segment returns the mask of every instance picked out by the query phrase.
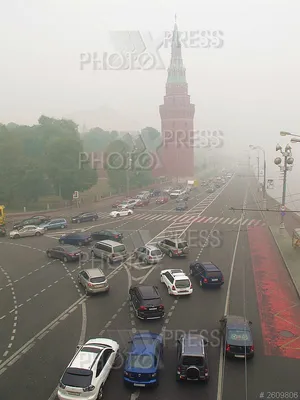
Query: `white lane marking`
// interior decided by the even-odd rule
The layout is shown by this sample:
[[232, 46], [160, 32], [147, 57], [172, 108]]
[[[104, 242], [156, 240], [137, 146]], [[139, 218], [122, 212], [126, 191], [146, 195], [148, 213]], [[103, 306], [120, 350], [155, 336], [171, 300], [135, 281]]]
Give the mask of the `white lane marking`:
[[66, 314], [74, 307], [78, 305], [82, 299], [86, 299], [86, 296], [84, 295], [64, 311], [56, 318], [48, 324], [48, 325], [35, 335], [20, 348], [6, 360], [0, 364], [0, 370], [8, 365], [9, 362], [11, 361], [31, 345], [34, 346], [36, 339], [46, 331], [49, 330], [52, 325]]
[[232, 224], [233, 222], [237, 220], [237, 218], [233, 218], [232, 220], [228, 222], [228, 224]]
[[252, 219], [247, 225], [249, 226], [255, 222], [256, 220], [257, 219]]
[[205, 216], [201, 218], [196, 220], [197, 223], [199, 223], [205, 220], [206, 220], [207, 217]]
[[[5, 351], [1, 357], [6, 358], [9, 353], [9, 349], [11, 349], [14, 339], [15, 339], [16, 329], [18, 321], [18, 307], [21, 307], [23, 304], [18, 305], [14, 287], [12, 283], [12, 281], [9, 275], [5, 269], [1, 266], [0, 267], [1, 271], [4, 275], [7, 280], [8, 283], [12, 285], [10, 287], [13, 300], [14, 310], [13, 308], [14, 314], [14, 322], [13, 324], [11, 336], [7, 347]], [[0, 318], [3, 319], [4, 316]]]
[[[240, 222], [237, 233], [235, 245], [232, 258], [232, 262], [231, 264], [227, 290], [224, 311], [224, 315], [228, 314], [229, 307], [229, 303], [232, 281], [234, 268], [237, 249], [242, 225], [242, 221], [245, 215], [242, 213], [241, 221]], [[224, 345], [222, 340], [221, 342], [220, 351], [219, 368], [218, 375], [217, 396], [217, 400], [222, 400], [223, 394], [224, 371], [225, 367], [225, 360]], [[243, 203], [243, 207], [245, 210], [246, 206], [247, 198], [248, 194], [249, 186], [247, 187]]]
[[245, 225], [249, 220], [250, 219], [245, 219], [242, 223], [242, 225]]
[[226, 220], [221, 223], [223, 224], [227, 223], [230, 219], [231, 218], [227, 218]]

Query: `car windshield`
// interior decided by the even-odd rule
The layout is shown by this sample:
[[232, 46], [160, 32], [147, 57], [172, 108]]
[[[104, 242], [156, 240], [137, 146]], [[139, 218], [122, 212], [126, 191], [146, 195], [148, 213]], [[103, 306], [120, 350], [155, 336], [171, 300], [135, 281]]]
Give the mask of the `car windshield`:
[[175, 283], [175, 287], [178, 288], [185, 288], [190, 287], [190, 283], [189, 279], [181, 279], [183, 280], [179, 279], [181, 280], [176, 280]]
[[104, 277], [93, 277], [95, 278], [91, 278], [90, 281], [92, 283], [101, 283], [105, 282], [106, 278]]
[[67, 369], [61, 380], [62, 383], [67, 386], [71, 387], [75, 387], [84, 388], [90, 386], [92, 379], [92, 371], [84, 370], [76, 368], [70, 368], [68, 369]]
[[203, 366], [204, 364], [204, 358], [199, 356], [184, 356], [182, 362], [183, 365], [189, 366], [193, 365], [198, 366]]
[[178, 243], [178, 248], [181, 249], [185, 248], [189, 245], [188, 244], [187, 242], [182, 242]]
[[134, 354], [136, 355], [131, 355], [129, 360], [129, 364], [131, 368], [142, 369], [147, 369], [152, 368], [155, 364], [153, 355], [147, 354], [142, 354], [138, 355]]
[[251, 339], [249, 331], [245, 330], [229, 330], [228, 333], [228, 339], [236, 341], [247, 341], [251, 340]]
[[161, 251], [159, 250], [152, 250], [151, 253], [152, 256], [158, 256], [162, 255]]
[[121, 246], [115, 246], [114, 249], [114, 253], [118, 253], [126, 251], [125, 250], [125, 246], [123, 245], [119, 245]]

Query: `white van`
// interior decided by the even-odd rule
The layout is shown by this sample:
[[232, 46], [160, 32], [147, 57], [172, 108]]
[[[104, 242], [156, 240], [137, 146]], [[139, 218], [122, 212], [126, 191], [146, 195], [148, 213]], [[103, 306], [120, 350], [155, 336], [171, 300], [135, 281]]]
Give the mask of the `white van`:
[[104, 259], [111, 263], [117, 262], [120, 261], [124, 261], [128, 256], [128, 254], [125, 245], [115, 241], [107, 240], [103, 240], [105, 241], [100, 241], [98, 242], [92, 247], [91, 252], [95, 257]]

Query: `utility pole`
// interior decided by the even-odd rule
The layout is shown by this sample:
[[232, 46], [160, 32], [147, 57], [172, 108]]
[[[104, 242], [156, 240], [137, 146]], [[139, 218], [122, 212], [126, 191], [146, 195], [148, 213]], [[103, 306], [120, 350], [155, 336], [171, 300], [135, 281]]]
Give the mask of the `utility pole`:
[[258, 190], [259, 192], [260, 178], [260, 172], [259, 174], [260, 170], [260, 163], [259, 156], [257, 156], [257, 166], [258, 170], [257, 174], [258, 184]]
[[[287, 175], [287, 171], [291, 171], [293, 166], [294, 160], [292, 156], [291, 146], [288, 143], [283, 151], [282, 146], [278, 145], [276, 147], [276, 151], [280, 151], [282, 158], [280, 157], [275, 158], [274, 163], [280, 167], [280, 169], [283, 173], [283, 189], [282, 193], [281, 212], [281, 218], [280, 229], [285, 229], [284, 220], [285, 213], [286, 197]], [[281, 166], [282, 160], [283, 162], [283, 166]]]
[[[266, 183], [267, 179], [266, 177], [267, 173], [266, 162], [266, 156], [264, 148], [263, 148], [260, 146], [256, 146], [250, 145], [249, 147], [253, 150], [261, 150], [263, 154], [263, 171], [264, 176], [263, 179], [263, 208], [266, 209], [267, 207], [267, 199], [266, 194], [267, 196], [266, 189]], [[258, 184], [260, 176], [259, 171], [260, 166], [259, 163], [259, 156], [258, 158]]]

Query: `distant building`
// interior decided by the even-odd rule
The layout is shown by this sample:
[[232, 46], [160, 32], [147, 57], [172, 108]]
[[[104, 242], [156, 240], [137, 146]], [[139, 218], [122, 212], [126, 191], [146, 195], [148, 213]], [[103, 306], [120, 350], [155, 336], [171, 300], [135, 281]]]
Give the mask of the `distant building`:
[[177, 24], [175, 23], [173, 34], [171, 59], [166, 86], [166, 94], [164, 97], [164, 104], [160, 105], [159, 110], [161, 118], [161, 126], [163, 145], [160, 150], [160, 158], [162, 163], [162, 167], [153, 171], [155, 176], [166, 176], [169, 178], [180, 180], [194, 177], [194, 123], [195, 105], [190, 103], [190, 97], [188, 93], [188, 86], [186, 78], [186, 71], [183, 62], [181, 51], [181, 46]]

